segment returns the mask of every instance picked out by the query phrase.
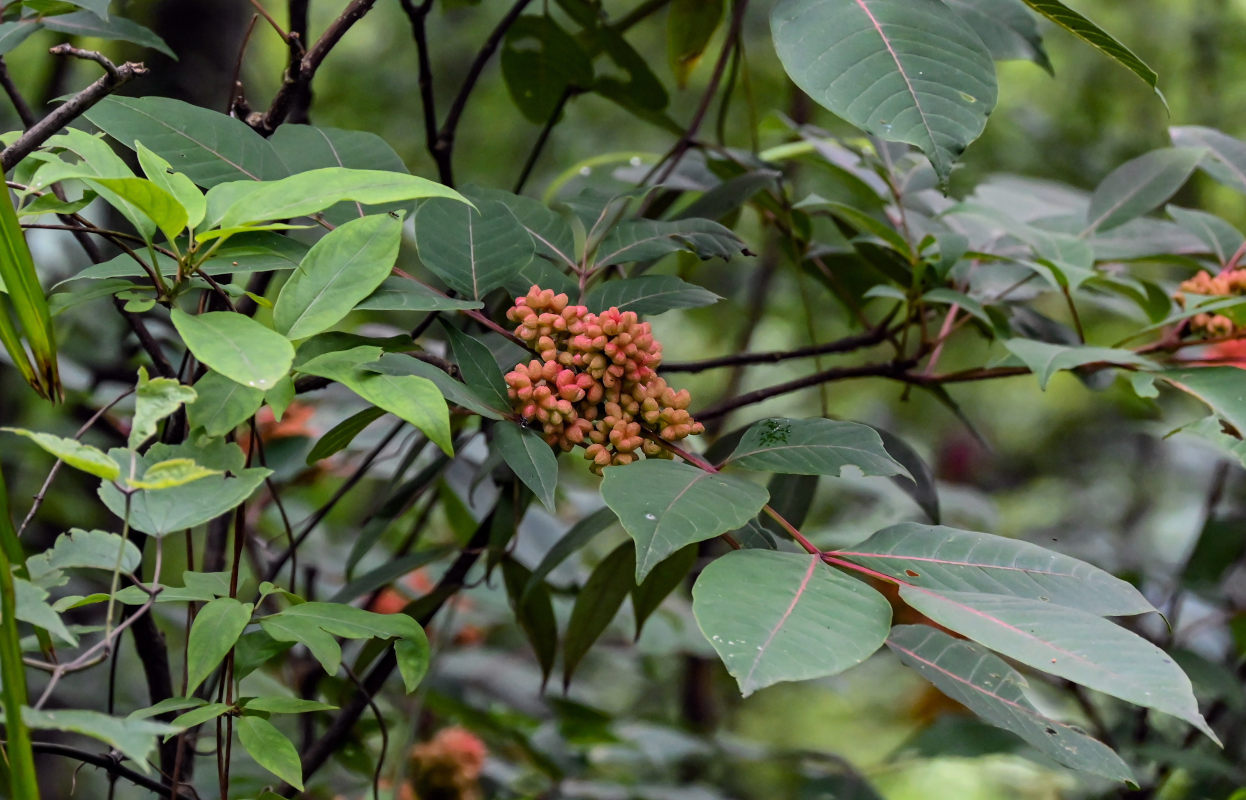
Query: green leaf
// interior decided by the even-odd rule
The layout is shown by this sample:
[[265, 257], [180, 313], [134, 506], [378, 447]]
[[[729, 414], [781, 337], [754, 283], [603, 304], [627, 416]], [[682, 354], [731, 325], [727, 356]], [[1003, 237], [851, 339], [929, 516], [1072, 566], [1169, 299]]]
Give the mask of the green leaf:
[[403, 681], [405, 690], [409, 694], [414, 693], [427, 674], [431, 661], [431, 654], [429, 644], [422, 634], [418, 638], [400, 639], [393, 644], [398, 668]]
[[1055, 74], [1042, 43], [1042, 39], [1034, 16], [1021, 0], [944, 0], [980, 37], [995, 61], [1028, 60], [1037, 64], [1049, 73]]
[[452, 448], [448, 410], [444, 397], [434, 384], [425, 378], [407, 375], [397, 376], [377, 373], [364, 369], [362, 365], [378, 360], [381, 354], [380, 347], [362, 346], [347, 350], [326, 353], [301, 364], [297, 371], [307, 374], [315, 375], [339, 382], [372, 404], [392, 413], [421, 430], [448, 455], [452, 455]]
[[259, 765], [298, 790], [303, 791], [302, 769], [297, 750], [291, 742], [278, 729], [265, 719], [255, 716], [244, 715], [235, 720], [235, 728], [241, 745]]
[[551, 512], [555, 510], [555, 490], [558, 478], [557, 457], [551, 448], [537, 432], [509, 423], [503, 423], [494, 427], [494, 447], [509, 467]]
[[430, 200], [421, 204], [414, 219], [416, 241], [421, 262], [454, 290], [470, 298], [479, 299], [520, 271], [533, 259], [535, 248], [534, 241], [504, 203], [470, 194], [476, 208], [442, 200]]
[[1202, 170], [1221, 183], [1240, 192], [1246, 193], [1246, 143], [1212, 128], [1197, 126], [1175, 126], [1170, 129], [1170, 136], [1174, 146], [1189, 147], [1206, 147], [1210, 152], [1212, 157], [1203, 160], [1200, 165]]
[[190, 729], [223, 715], [233, 709], [233, 705], [225, 703], [212, 703], [199, 706], [180, 715], [173, 719], [171, 724], [184, 729]]
[[[272, 471], [264, 468], [244, 468], [245, 456], [236, 444], [216, 440], [207, 446], [155, 444], [138, 460], [135, 471], [140, 475], [157, 462], [175, 459], [188, 459], [206, 468], [228, 473], [204, 478], [185, 485], [153, 491], [138, 491], [131, 497], [130, 522], [132, 528], [156, 536], [162, 536], [204, 523], [232, 509], [249, 498]], [[103, 483], [98, 491], [99, 497], [116, 516], [124, 517], [126, 509], [125, 497], [112, 483]], [[130, 450], [113, 450], [110, 454], [115, 464], [129, 463]]]
[[601, 311], [615, 306], [621, 311], [631, 311], [643, 315], [655, 315], [674, 309], [700, 307], [714, 304], [723, 298], [714, 293], [673, 276], [649, 276], [645, 277], [610, 281], [600, 284], [586, 294], [582, 303], [591, 310]]
[[633, 587], [631, 595], [635, 621], [635, 638], [639, 639], [645, 622], [658, 608], [666, 597], [683, 583], [697, 563], [697, 545], [688, 545], [657, 565], [640, 584]]
[[209, 469], [198, 464], [188, 458], [174, 458], [152, 464], [143, 474], [141, 478], [127, 481], [128, 486], [134, 489], [153, 490], [163, 490], [179, 487], [215, 475], [219, 475], [222, 471]]
[[791, 79], [818, 103], [870, 134], [889, 141], [912, 143], [929, 157], [941, 184], [946, 185], [954, 163], [969, 144], [979, 136], [996, 101], [997, 87], [991, 54], [981, 40], [956, 12], [936, 0], [779, 0], [771, 14], [771, 28], [778, 55]]
[[753, 549], [730, 552], [707, 565], [693, 587], [693, 612], [702, 631], [737, 681], [744, 696], [778, 682], [801, 680], [832, 675], [864, 661], [884, 643], [890, 625], [891, 609], [885, 598], [865, 584], [823, 564], [818, 556]]
[[[333, 636], [355, 639], [375, 638], [380, 639], [399, 638], [427, 650], [427, 641], [423, 630], [415, 620], [406, 614], [381, 614], [339, 603], [325, 602], [308, 602], [292, 606], [278, 613], [258, 620], [263, 630], [278, 641], [295, 641], [305, 644], [330, 675], [335, 674], [340, 665], [341, 651]], [[408, 675], [404, 673], [404, 682], [408, 682]], [[419, 678], [415, 677], [414, 683], [418, 684]]]
[[250, 698], [242, 700], [240, 704], [246, 711], [255, 711], [273, 714], [294, 714], [321, 711], [336, 710], [336, 706], [312, 700], [300, 698], [283, 696], [267, 696]]
[[274, 310], [274, 326], [290, 339], [300, 339], [320, 332], [338, 323], [360, 302], [369, 296], [389, 275], [398, 255], [402, 232], [402, 221], [386, 214], [359, 218], [343, 224], [327, 234], [312, 247], [279, 294]]
[[43, 17], [41, 21], [45, 27], [51, 30], [76, 36], [129, 42], [158, 51], [176, 60], [177, 56], [162, 38], [149, 29], [128, 19], [116, 16], [102, 18], [91, 12], [76, 12], [74, 13]]
[[1104, 616], [1134, 615], [1156, 610], [1134, 586], [1086, 562], [1019, 540], [947, 527], [905, 522], [882, 529], [862, 543], [843, 550], [834, 551], [836, 555], [911, 584], [938, 591], [969, 591], [1001, 594], [1076, 608], [1086, 612]]
[[938, 623], [1012, 659], [1135, 704], [1176, 716], [1190, 723], [1218, 743], [1218, 739], [1201, 716], [1188, 678], [1166, 653], [1141, 637], [1096, 615], [1068, 607], [1022, 598], [972, 592], [938, 592], [901, 584], [900, 595], [905, 602]]
[[192, 429], [200, 428], [210, 437], [220, 437], [226, 435], [257, 412], [264, 401], [265, 393], [261, 389], [245, 386], [216, 372], [208, 371], [195, 385], [196, 399], [187, 406], [188, 421]]
[[15, 604], [14, 617], [51, 633], [72, 646], [76, 646], [78, 642], [76, 637], [65, 625], [59, 613], [46, 602], [48, 595], [47, 591], [24, 579], [13, 577]]
[[1175, 388], [1199, 399], [1230, 424], [1240, 433], [1246, 433], [1246, 405], [1241, 401], [1246, 395], [1246, 370], [1230, 366], [1213, 366], [1201, 368], [1167, 370], [1155, 373], [1156, 377], [1168, 383]]
[[536, 199], [499, 190], [476, 187], [473, 194], [483, 199], [496, 200], [507, 206], [533, 239], [537, 254], [560, 266], [577, 268], [575, 235], [570, 225], [560, 214]]
[[485, 344], [449, 325], [444, 325], [462, 380], [487, 403], [498, 410], [509, 411], [511, 405], [504, 377], [492, 353]]
[[186, 211], [174, 196], [153, 181], [135, 177], [88, 179], [84, 181], [126, 216], [147, 242], [151, 242], [157, 228], [171, 242], [186, 228], [188, 216]]
[[584, 656], [609, 625], [633, 586], [632, 574], [635, 570], [635, 549], [631, 542], [625, 542], [616, 548], [599, 563], [578, 593], [566, 630], [563, 649], [564, 687], [569, 685], [576, 668]]
[[722, 18], [723, 0], [674, 0], [668, 11], [666, 29], [668, 62], [680, 88], [685, 88], [688, 78], [701, 59]]
[[1113, 170], [1099, 185], [1092, 195], [1087, 213], [1086, 231], [1103, 231], [1122, 224], [1150, 212], [1168, 200], [1188, 179], [1200, 162], [1209, 152], [1204, 148], [1173, 147], [1155, 150], [1131, 160]]
[[594, 75], [591, 60], [577, 40], [564, 30], [549, 16], [524, 15], [516, 19], [507, 32], [500, 57], [502, 74], [512, 100], [526, 118], [535, 124], [544, 125], [560, 107], [565, 92], [571, 89], [587, 89], [591, 87]]
[[844, 466], [856, 466], [865, 475], [910, 477], [908, 471], [888, 454], [877, 431], [863, 424], [825, 419], [804, 420], [773, 418], [759, 421], [748, 429], [726, 463], [752, 470], [798, 474], [839, 476]]
[[[44, 398], [55, 401], [61, 397], [61, 387], [58, 373], [56, 341], [51, 324], [51, 313], [22, 229], [18, 221], [9, 191], [4, 187], [0, 201], [0, 342], [29, 385]], [[21, 340], [23, 334], [30, 351], [29, 356]]]
[[175, 198], [185, 212], [187, 218], [184, 224], [192, 228], [198, 225], [203, 219], [206, 213], [206, 202], [203, 194], [186, 175], [173, 170], [169, 162], [146, 147], [140, 142], [135, 141], [134, 146], [140, 164], [147, 178]]
[[[415, 375], [432, 381], [442, 393], [447, 401], [487, 418], [497, 420], [505, 419], [510, 412], [509, 403], [489, 405], [475, 389], [453, 378], [446, 372], [430, 363], [402, 353], [385, 353], [377, 361], [362, 365], [365, 370], [392, 375]], [[496, 371], [496, 363], [491, 366]]]
[[1045, 390], [1050, 379], [1057, 371], [1073, 369], [1089, 364], [1104, 363], [1135, 366], [1145, 368], [1155, 366], [1151, 361], [1128, 350], [1087, 346], [1068, 346], [1028, 339], [1013, 338], [1003, 341], [1004, 346], [1024, 363], [1037, 376], [1041, 390]]
[[571, 555], [584, 547], [598, 535], [616, 523], [617, 518], [609, 508], [601, 508], [577, 522], [548, 550], [532, 573], [523, 590], [524, 597], [531, 591], [535, 591], [550, 573]]
[[1163, 101], [1163, 96], [1157, 87], [1158, 75], [1131, 51], [1088, 19], [1057, 0], [1024, 0], [1025, 3], [1037, 12], [1131, 71], [1155, 90]]
[[58, 570], [83, 568], [111, 571], [119, 567], [122, 573], [132, 573], [141, 565], [142, 557], [137, 546], [117, 534], [100, 530], [85, 530], [74, 528], [57, 537], [52, 547], [27, 559], [26, 564], [30, 580], [37, 583], [43, 577]]
[[507, 557], [502, 562], [502, 571], [507, 595], [516, 619], [533, 649], [541, 669], [543, 683], [547, 681], [555, 661], [558, 641], [558, 630], [550, 593], [539, 579], [530, 594], [525, 588], [533, 582], [532, 573], [515, 559]]
[[461, 203], [468, 203], [463, 196], [449, 188], [430, 180], [402, 173], [377, 170], [326, 167], [296, 174], [275, 181], [249, 186], [225, 210], [219, 225], [226, 228], [253, 222], [289, 219], [322, 211], [340, 202], [352, 201], [366, 205], [378, 205], [421, 198], [444, 198]]
[[189, 631], [186, 656], [187, 680], [186, 694], [191, 694], [221, 663], [237, 641], [249, 623], [253, 609], [253, 604], [244, 604], [231, 597], [219, 597], [209, 602], [199, 610]]
[[171, 320], [186, 345], [198, 360], [215, 371], [245, 386], [262, 390], [269, 389], [288, 373], [293, 362], [294, 350], [288, 339], [240, 313], [221, 311], [192, 315], [175, 308], [171, 312]]
[[0, 55], [4, 55], [19, 45], [32, 34], [43, 29], [42, 24], [32, 19], [22, 19], [8, 22], [0, 23]]
[[1201, 211], [1183, 208], [1173, 205], [1168, 205], [1165, 210], [1183, 229], [1195, 235], [1209, 247], [1208, 251], [1214, 255], [1220, 264], [1226, 264], [1230, 258], [1242, 245], [1245, 237], [1231, 224], [1219, 216]]
[[83, 114], [89, 121], [127, 147], [139, 140], [153, 152], [172, 164], [200, 186], [211, 187], [227, 181], [248, 180], [269, 180], [283, 177], [289, 172], [269, 142], [238, 119], [177, 100], [152, 96], [136, 98], [114, 96], [105, 98]]
[[207, 701], [197, 697], [170, 697], [151, 706], [135, 710], [128, 715], [127, 719], [146, 719], [164, 714], [205, 705]]
[[276, 642], [293, 642], [303, 644], [329, 675], [335, 675], [341, 664], [341, 649], [335, 638], [327, 633], [312, 621], [293, 618], [283, 618], [279, 615], [260, 619], [261, 629]]
[[[279, 127], [269, 139], [293, 175], [324, 167], [343, 167], [409, 174], [409, 170], [398, 155], [384, 139], [372, 132], [287, 123]], [[362, 204], [346, 202], [328, 208], [323, 212], [326, 219], [335, 225], [366, 214]], [[400, 211], [409, 215], [414, 206], [409, 200], [379, 205], [372, 213]]]
[[717, 257], [726, 260], [747, 250], [740, 239], [729, 229], [716, 222], [704, 219], [656, 220], [641, 219], [623, 222], [611, 229], [597, 246], [594, 261], [596, 267], [656, 259], [675, 252], [690, 252], [704, 259]]
[[386, 279], [379, 288], [355, 306], [357, 310], [387, 311], [430, 311], [476, 309], [483, 308], [483, 303], [473, 300], [462, 300], [448, 297], [442, 293], [405, 278], [394, 277]]
[[992, 725], [1012, 732], [1050, 758], [1069, 767], [1119, 781], [1133, 782], [1133, 773], [1117, 754], [1100, 742], [1071, 726], [1043, 716], [1025, 695], [1026, 679], [1004, 661], [974, 643], [957, 639], [927, 625], [898, 625], [892, 629], [887, 645], [904, 663], [917, 671], [946, 695], [965, 706]]
[[176, 380], [169, 378], [149, 379], [145, 368], [140, 366], [136, 391], [136, 405], [128, 445], [132, 449], [137, 449], [155, 434], [158, 422], [176, 412], [183, 404], [192, 403], [197, 397], [195, 390], [181, 384]]
[[636, 581], [641, 581], [663, 559], [689, 544], [708, 539], [741, 526], [754, 516], [768, 500], [767, 489], [737, 477], [706, 472], [687, 465], [654, 459], [623, 466], [606, 468], [601, 486], [602, 497], [636, 544]]
[[318, 440], [306, 457], [306, 464], [311, 465], [344, 449], [352, 442], [357, 435], [386, 413], [383, 409], [371, 407], [352, 415], [336, 425]]
[[114, 481], [120, 478], [120, 466], [100, 450], [72, 439], [11, 427], [0, 427], [0, 431], [16, 434], [31, 440], [41, 448], [72, 467], [108, 481]]
[[173, 725], [144, 719], [122, 718], [94, 711], [84, 710], [60, 709], [53, 711], [38, 711], [24, 707], [22, 714], [24, 722], [32, 729], [64, 731], [84, 735], [101, 741], [129, 758], [137, 768], [147, 775], [153, 771], [148, 761], [155, 749], [157, 736], [179, 733], [182, 729]]

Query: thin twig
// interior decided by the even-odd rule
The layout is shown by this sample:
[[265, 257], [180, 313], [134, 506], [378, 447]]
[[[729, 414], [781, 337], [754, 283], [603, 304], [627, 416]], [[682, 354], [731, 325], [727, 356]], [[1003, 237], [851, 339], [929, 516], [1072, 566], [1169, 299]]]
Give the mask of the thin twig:
[[907, 380], [906, 370], [915, 365], [913, 360], [898, 361], [832, 368], [797, 379], [739, 395], [723, 401], [693, 415], [698, 420], [702, 421], [718, 417], [745, 406], [754, 404], [781, 395], [832, 381], [866, 377], [883, 377]]
[[[91, 58], [105, 66], [106, 74], [84, 89], [32, 126], [17, 140], [0, 154], [0, 171], [7, 172], [26, 156], [69, 123], [84, 113], [109, 94], [134, 78], [146, 74], [148, 70], [142, 62], [126, 62], [117, 67], [100, 54], [99, 59]], [[79, 57], [89, 51], [79, 51], [75, 48], [57, 50], [67, 44], [53, 48], [51, 52], [66, 52]]]
[[0, 55], [0, 85], [8, 96], [24, 127], [28, 129], [36, 123], [38, 118], [33, 111], [13, 81], [8, 71], [4, 58]]
[[877, 344], [886, 339], [888, 328], [885, 322], [863, 333], [849, 336], [830, 342], [790, 350], [742, 353], [690, 362], [675, 362], [661, 365], [662, 373], [678, 372], [695, 373], [722, 367], [731, 367], [758, 364], [772, 364], [788, 360], [837, 353], [850, 352]]
[[[170, 788], [156, 780], [131, 769], [121, 764], [118, 758], [110, 754], [98, 754], [57, 743], [47, 742], [32, 742], [32, 749], [37, 753], [67, 757], [104, 770], [113, 776], [122, 778], [136, 786], [155, 793], [160, 797], [165, 798], [169, 796]], [[197, 795], [179, 790], [175, 796], [179, 800], [198, 800]]]

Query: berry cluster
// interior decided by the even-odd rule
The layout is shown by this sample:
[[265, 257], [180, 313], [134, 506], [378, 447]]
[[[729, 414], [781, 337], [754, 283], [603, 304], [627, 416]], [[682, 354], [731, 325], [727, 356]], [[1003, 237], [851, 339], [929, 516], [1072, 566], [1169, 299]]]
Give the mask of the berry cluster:
[[[1214, 276], [1205, 271], [1200, 271], [1197, 275], [1181, 284], [1175, 298], [1184, 308], [1185, 302], [1184, 292], [1206, 296], [1229, 296], [1246, 294], [1246, 269], [1233, 269], [1224, 271]], [[1220, 314], [1200, 313], [1190, 318], [1189, 327], [1191, 332], [1201, 334], [1210, 338], [1221, 338], [1231, 336], [1240, 331], [1238, 326], [1228, 317]]]
[[505, 377], [513, 407], [528, 423], [540, 426], [546, 442], [565, 451], [582, 444], [593, 471], [599, 473], [606, 466], [632, 463], [641, 451], [648, 457], [670, 457], [658, 444], [644, 435], [646, 431], [673, 442], [705, 430], [686, 410], [691, 400], [687, 390], [674, 391], [655, 371], [661, 359], [661, 346], [654, 338], [649, 324], [638, 320], [636, 313], [611, 308], [597, 315], [581, 305], [570, 305], [567, 295], [533, 286], [526, 296], [518, 298], [506, 314], [517, 326], [514, 333], [540, 357], [517, 365]]

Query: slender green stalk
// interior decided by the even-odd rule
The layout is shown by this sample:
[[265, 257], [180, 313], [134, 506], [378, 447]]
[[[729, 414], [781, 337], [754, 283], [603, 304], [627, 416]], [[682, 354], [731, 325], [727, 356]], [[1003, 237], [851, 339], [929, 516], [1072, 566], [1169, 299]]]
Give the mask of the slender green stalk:
[[10, 518], [7, 500], [7, 489], [0, 473], [0, 538], [5, 543], [0, 549], [0, 678], [3, 682], [3, 693], [0, 697], [5, 714], [6, 755], [8, 763], [10, 796], [18, 800], [37, 800], [39, 793], [29, 732], [22, 719], [22, 707], [27, 703], [27, 690], [15, 616], [16, 602], [11, 563], [8, 553], [12, 547], [20, 547]]

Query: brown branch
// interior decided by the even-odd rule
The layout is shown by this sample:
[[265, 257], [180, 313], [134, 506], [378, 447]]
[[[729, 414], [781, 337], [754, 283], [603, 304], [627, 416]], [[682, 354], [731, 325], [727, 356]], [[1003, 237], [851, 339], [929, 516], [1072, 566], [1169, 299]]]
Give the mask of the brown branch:
[[479, 50], [470, 66], [458, 93], [452, 102], [446, 118], [430, 150], [438, 168], [440, 182], [448, 186], [453, 186], [452, 155], [457, 128], [470, 96], [488, 62], [501, 43], [506, 33], [522, 13], [531, 0], [517, 0], [494, 29]]
[[427, 38], [426, 23], [427, 16], [432, 6], [432, 0], [424, 0], [418, 7], [410, 0], [401, 0], [401, 6], [409, 21], [416, 49], [418, 69], [418, 84], [421, 102], [426, 148], [433, 154], [437, 138], [436, 110], [432, 71]]
[[37, 117], [15, 84], [12, 80], [3, 57], [0, 55], [0, 85], [8, 96], [24, 127], [28, 129], [37, 122]]
[[265, 136], [271, 135], [286, 118], [300, 93], [307, 91], [316, 72], [324, 60], [351, 27], [363, 17], [375, 4], [376, 0], [353, 0], [347, 7], [303, 56], [295, 61], [287, 68], [282, 84], [266, 112], [256, 112], [247, 119], [247, 123], [255, 130]]
[[746, 353], [742, 353], [690, 362], [675, 362], [660, 365], [663, 373], [676, 372], [696, 373], [715, 368], [778, 363], [786, 360], [853, 351], [881, 343], [887, 338], [888, 328], [883, 324], [862, 333], [849, 336], [830, 342], [790, 350]]
[[839, 380], [866, 377], [884, 377], [907, 381], [913, 380], [906, 371], [917, 363], [911, 360], [832, 368], [797, 379], [740, 395], [721, 402], [693, 415], [695, 419], [702, 421], [718, 417], [742, 407], [760, 402], [777, 396], [824, 383]]
[[[32, 750], [37, 753], [67, 757], [105, 770], [110, 776], [123, 778], [134, 785], [155, 793], [160, 797], [167, 798], [169, 794], [169, 787], [121, 764], [117, 757], [110, 755], [98, 754], [56, 743], [32, 741]], [[197, 800], [196, 796], [188, 791], [179, 790], [176, 796], [177, 800]]]
[[71, 98], [45, 117], [34, 124], [16, 141], [0, 153], [0, 171], [7, 172], [26, 156], [68, 124], [109, 94], [134, 78], [146, 74], [148, 70], [141, 62], [126, 62], [118, 67], [101, 55], [60, 44], [49, 51], [58, 54], [67, 54], [92, 60], [103, 65], [107, 73]]

